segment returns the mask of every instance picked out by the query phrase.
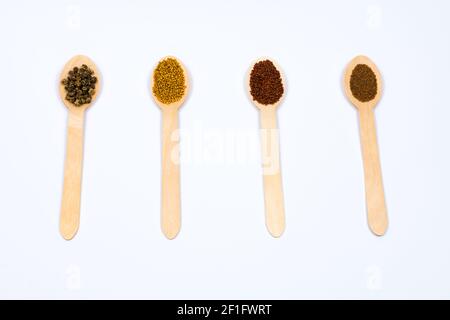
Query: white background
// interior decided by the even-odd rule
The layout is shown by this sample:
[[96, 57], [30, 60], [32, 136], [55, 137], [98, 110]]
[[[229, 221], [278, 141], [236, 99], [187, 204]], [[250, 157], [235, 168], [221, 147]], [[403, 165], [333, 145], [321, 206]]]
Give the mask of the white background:
[[[450, 8], [447, 1], [189, 1], [3, 1], [0, 12], [1, 47], [0, 54], [0, 298], [439, 298], [450, 298], [450, 184], [450, 94]], [[281, 152], [287, 223], [287, 230], [281, 239], [271, 238], [265, 227], [258, 139], [250, 139], [241, 162], [237, 146], [246, 134], [257, 134], [259, 112], [250, 104], [244, 89], [244, 76], [252, 60], [269, 55], [281, 65], [288, 81], [287, 96], [278, 114], [281, 133]], [[174, 241], [167, 240], [160, 231], [160, 112], [150, 97], [149, 80], [152, 68], [162, 56], [175, 54], [188, 68], [192, 83], [191, 95], [180, 112], [180, 127], [195, 138], [182, 140], [182, 154], [197, 154], [182, 162], [182, 231]], [[101, 71], [103, 87], [97, 101], [87, 113], [80, 233], [70, 242], [63, 240], [58, 231], [64, 161], [67, 112], [57, 93], [57, 80], [64, 63], [79, 52], [93, 58]], [[370, 233], [366, 221], [362, 164], [356, 111], [343, 96], [341, 81], [344, 66], [358, 53], [372, 57], [384, 77], [384, 94], [375, 112], [390, 225], [386, 236], [379, 238]], [[226, 135], [235, 138], [231, 148], [224, 148]]]

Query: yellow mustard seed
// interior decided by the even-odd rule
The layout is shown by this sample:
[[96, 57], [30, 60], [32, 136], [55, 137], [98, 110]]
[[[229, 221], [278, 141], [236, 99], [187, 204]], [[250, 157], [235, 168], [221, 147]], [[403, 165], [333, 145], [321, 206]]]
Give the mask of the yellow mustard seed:
[[166, 104], [170, 104], [178, 101], [184, 96], [186, 88], [185, 79], [185, 75], [182, 67], [176, 59], [172, 58], [167, 58], [161, 61], [160, 61], [154, 71], [153, 78], [153, 86], [152, 90], [154, 95], [161, 103]]

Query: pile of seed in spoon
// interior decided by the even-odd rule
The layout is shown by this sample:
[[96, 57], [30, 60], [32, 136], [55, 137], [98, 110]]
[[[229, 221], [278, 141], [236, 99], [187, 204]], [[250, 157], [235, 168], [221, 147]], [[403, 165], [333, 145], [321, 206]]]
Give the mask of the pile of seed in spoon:
[[178, 61], [173, 58], [167, 58], [159, 62], [153, 73], [153, 86], [152, 90], [155, 97], [164, 104], [170, 104], [179, 101], [185, 95], [186, 87], [184, 70]]
[[366, 102], [370, 101], [376, 97], [377, 91], [377, 79], [375, 74], [369, 66], [365, 64], [357, 64], [353, 70], [350, 79], [350, 88], [353, 95], [356, 99], [362, 102]]
[[281, 78], [281, 74], [274, 65], [272, 61], [268, 60], [264, 60], [256, 63], [251, 71], [250, 76], [249, 82], [250, 88], [250, 92], [254, 100], [261, 104], [266, 105], [271, 105], [279, 101], [283, 95], [284, 91], [283, 83]]
[[97, 82], [97, 78], [94, 74], [94, 71], [89, 68], [85, 63], [80, 67], [74, 67], [68, 74], [67, 78], [63, 79], [61, 83], [64, 87], [66, 94], [65, 99], [73, 104], [78, 107], [91, 102], [93, 97], [95, 93], [95, 87]]

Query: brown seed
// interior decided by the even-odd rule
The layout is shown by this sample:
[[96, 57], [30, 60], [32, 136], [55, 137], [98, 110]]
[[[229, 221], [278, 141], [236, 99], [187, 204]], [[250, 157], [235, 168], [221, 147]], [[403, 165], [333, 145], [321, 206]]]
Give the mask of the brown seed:
[[268, 60], [263, 60], [265, 61], [260, 61], [255, 64], [250, 74], [250, 92], [254, 100], [261, 104], [266, 105], [271, 105], [279, 101], [283, 94], [284, 93], [284, 89], [281, 77], [281, 73], [276, 68], [272, 61]]
[[353, 70], [350, 79], [350, 88], [353, 96], [358, 100], [362, 102], [366, 102], [370, 101], [374, 99], [377, 93], [378, 86], [377, 85], [377, 79], [375, 74], [369, 66], [365, 64], [357, 64]]

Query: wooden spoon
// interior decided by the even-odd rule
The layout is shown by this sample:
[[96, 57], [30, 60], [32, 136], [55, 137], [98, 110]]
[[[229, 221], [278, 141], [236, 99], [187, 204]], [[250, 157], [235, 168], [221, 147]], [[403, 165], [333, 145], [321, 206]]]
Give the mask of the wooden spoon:
[[[86, 109], [93, 104], [100, 90], [100, 73], [92, 60], [85, 56], [81, 55], [77, 55], [67, 62], [60, 75], [59, 90], [62, 101], [69, 111], [67, 129], [67, 140], [63, 190], [60, 223], [60, 232], [64, 239], [69, 240], [73, 238], [78, 231], [80, 220], [80, 208], [81, 188], [83, 149], [84, 123], [84, 117]], [[66, 92], [61, 82], [74, 67], [81, 67], [82, 64], [86, 64], [94, 73], [98, 80], [95, 88], [95, 92], [90, 103], [77, 106], [65, 99]]]
[[185, 102], [189, 89], [188, 73], [182, 63], [176, 58], [172, 56], [166, 56], [160, 60], [160, 62], [169, 58], [176, 59], [183, 70], [186, 88], [183, 97], [179, 100], [170, 104], [164, 104], [153, 94], [154, 76], [151, 77], [151, 91], [155, 102], [162, 111], [162, 180], [161, 203], [161, 227], [164, 234], [168, 239], [174, 239], [180, 231], [181, 224], [180, 187], [179, 149], [179, 134], [178, 111], [182, 104]]
[[262, 104], [253, 99], [251, 94], [250, 79], [250, 75], [254, 65], [260, 61], [268, 60], [272, 61], [277, 70], [280, 72], [283, 86], [286, 91], [285, 80], [281, 68], [271, 58], [260, 58], [252, 64], [247, 75], [247, 89], [248, 95], [251, 101], [258, 109], [260, 113], [260, 133], [262, 153], [263, 178], [265, 207], [265, 216], [266, 226], [270, 234], [274, 237], [280, 237], [283, 233], [285, 229], [285, 216], [280, 162], [279, 147], [279, 132], [277, 122], [277, 117], [276, 110], [283, 100], [285, 93], [276, 103], [269, 105]]
[[[343, 81], [345, 92], [347, 97], [350, 101], [359, 111], [360, 133], [363, 158], [365, 182], [365, 186], [368, 220], [369, 227], [375, 235], [381, 236], [385, 233], [388, 225], [388, 220], [383, 187], [381, 169], [377, 142], [375, 121], [373, 110], [381, 98], [382, 90], [382, 78], [375, 64], [368, 58], [364, 56], [356, 56], [347, 66]], [[375, 74], [377, 82], [377, 92], [374, 98], [367, 102], [362, 102], [355, 98], [350, 88], [350, 81], [353, 70], [359, 64], [367, 65]]]

